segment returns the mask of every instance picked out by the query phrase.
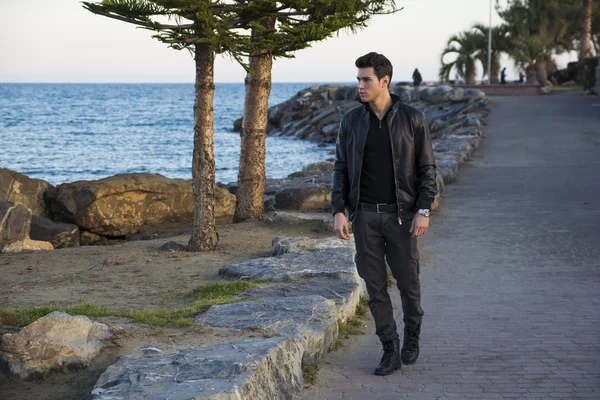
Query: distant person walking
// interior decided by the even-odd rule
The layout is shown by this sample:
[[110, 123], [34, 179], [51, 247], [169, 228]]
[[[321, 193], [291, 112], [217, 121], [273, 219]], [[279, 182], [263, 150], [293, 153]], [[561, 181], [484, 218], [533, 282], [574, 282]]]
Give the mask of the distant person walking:
[[501, 82], [499, 83], [503, 84], [507, 84], [506, 79], [506, 67], [504, 67], [501, 72]]
[[[352, 222], [357, 254], [355, 260], [360, 277], [364, 279], [369, 297], [369, 307], [375, 322], [376, 332], [383, 346], [383, 356], [375, 371], [375, 375], [388, 375], [401, 368], [401, 364], [415, 364], [419, 355], [419, 340], [423, 311], [420, 304], [419, 257], [417, 238], [428, 231], [430, 209], [436, 193], [436, 169], [427, 120], [422, 112], [401, 102], [399, 97], [388, 92], [393, 70], [392, 64], [385, 56], [373, 52], [356, 59], [359, 95], [362, 105], [344, 115], [341, 121], [336, 147], [331, 198], [335, 231], [341, 239], [350, 240], [349, 226], [345, 211]], [[404, 325], [404, 339], [401, 352], [393, 307], [388, 292], [386, 259], [401, 295]]]
[[524, 74], [522, 71], [519, 71], [519, 83], [523, 84], [524, 82], [525, 75]]
[[414, 87], [414, 100], [419, 101], [420, 99], [420, 86], [422, 82], [422, 77], [417, 67], [415, 69], [412, 76]]

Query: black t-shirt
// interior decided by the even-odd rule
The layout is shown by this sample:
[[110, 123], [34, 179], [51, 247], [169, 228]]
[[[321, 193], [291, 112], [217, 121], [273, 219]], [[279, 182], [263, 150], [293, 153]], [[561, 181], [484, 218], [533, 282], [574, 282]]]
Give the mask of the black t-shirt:
[[392, 204], [396, 204], [395, 184], [394, 177], [392, 149], [387, 121], [387, 112], [381, 122], [373, 112], [369, 108], [370, 120], [370, 125], [364, 149], [363, 160], [360, 182], [360, 203], [376, 204], [383, 203]]

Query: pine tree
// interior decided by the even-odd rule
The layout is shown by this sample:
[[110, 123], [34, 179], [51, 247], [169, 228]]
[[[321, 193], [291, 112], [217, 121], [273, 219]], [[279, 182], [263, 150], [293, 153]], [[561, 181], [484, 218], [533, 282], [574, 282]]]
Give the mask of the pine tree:
[[241, 134], [241, 145], [236, 208], [234, 222], [264, 218], [264, 190], [266, 177], [265, 170], [266, 135], [268, 113], [268, 102], [271, 86], [271, 71], [274, 57], [294, 57], [294, 52], [310, 46], [312, 42], [326, 39], [342, 29], [348, 28], [353, 31], [365, 27], [370, 17], [377, 14], [386, 14], [398, 11], [393, 0], [327, 0], [313, 1], [291, 0], [278, 1], [270, 0], [254, 0], [248, 2], [248, 7], [240, 11], [240, 18], [250, 22], [247, 27], [251, 30], [251, 45], [248, 52], [256, 52], [249, 57], [251, 67], [246, 78], [246, 92]]
[[218, 243], [214, 217], [215, 185], [215, 167], [213, 143], [214, 125], [213, 102], [214, 88], [214, 53], [228, 53], [240, 62], [244, 52], [240, 49], [249, 38], [243, 32], [243, 23], [237, 14], [243, 5], [238, 2], [229, 4], [211, 0], [104, 0], [97, 3], [83, 2], [83, 7], [96, 14], [135, 25], [155, 32], [154, 38], [177, 50], [188, 50], [194, 55], [195, 65], [194, 139], [192, 174], [194, 202], [194, 216], [192, 233], [189, 243], [189, 251], [204, 251], [214, 249]]

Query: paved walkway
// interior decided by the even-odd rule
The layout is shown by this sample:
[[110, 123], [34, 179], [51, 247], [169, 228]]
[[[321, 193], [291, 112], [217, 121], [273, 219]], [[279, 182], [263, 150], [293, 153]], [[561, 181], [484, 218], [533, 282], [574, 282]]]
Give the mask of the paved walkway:
[[[372, 372], [380, 357], [380, 348], [371, 323], [367, 329], [369, 334], [352, 340], [346, 348], [329, 354], [321, 364], [318, 384], [302, 393], [297, 399], [359, 399], [532, 398], [543, 399], [600, 398], [600, 98], [579, 96], [544, 96], [540, 97], [493, 98], [494, 108], [482, 145], [469, 164], [462, 169], [458, 182], [448, 186], [441, 212], [432, 218], [432, 229], [421, 242], [424, 321], [422, 330], [421, 357], [414, 366], [403, 366], [402, 372], [386, 377], [375, 377]], [[394, 290], [393, 301], [399, 306], [399, 297]]]

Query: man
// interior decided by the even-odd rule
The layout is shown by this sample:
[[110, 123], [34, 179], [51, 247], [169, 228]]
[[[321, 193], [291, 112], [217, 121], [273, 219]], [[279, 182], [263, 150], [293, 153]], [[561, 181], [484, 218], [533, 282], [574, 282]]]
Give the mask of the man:
[[506, 77], [506, 67], [504, 67], [501, 72], [501, 79], [500, 83], [503, 84], [507, 84]]
[[[359, 275], [365, 280], [369, 298], [369, 305], [384, 352], [381, 362], [374, 371], [378, 375], [388, 375], [401, 368], [401, 363], [414, 364], [419, 356], [419, 337], [423, 311], [420, 305], [419, 258], [416, 238], [425, 234], [429, 225], [429, 213], [436, 191], [435, 164], [427, 122], [423, 113], [401, 102], [398, 97], [388, 92], [393, 70], [389, 60], [381, 54], [369, 53], [356, 60], [358, 87], [362, 105], [346, 114], [341, 121], [337, 142], [333, 176], [332, 201], [335, 230], [340, 238], [350, 240], [349, 227], [344, 211], [348, 210], [354, 233], [357, 253], [355, 259]], [[400, 291], [405, 324], [403, 347], [400, 355], [399, 337], [387, 288], [386, 259]]]
[[414, 87], [414, 100], [419, 101], [420, 99], [420, 85], [422, 82], [422, 77], [417, 67], [415, 69], [412, 76]]

